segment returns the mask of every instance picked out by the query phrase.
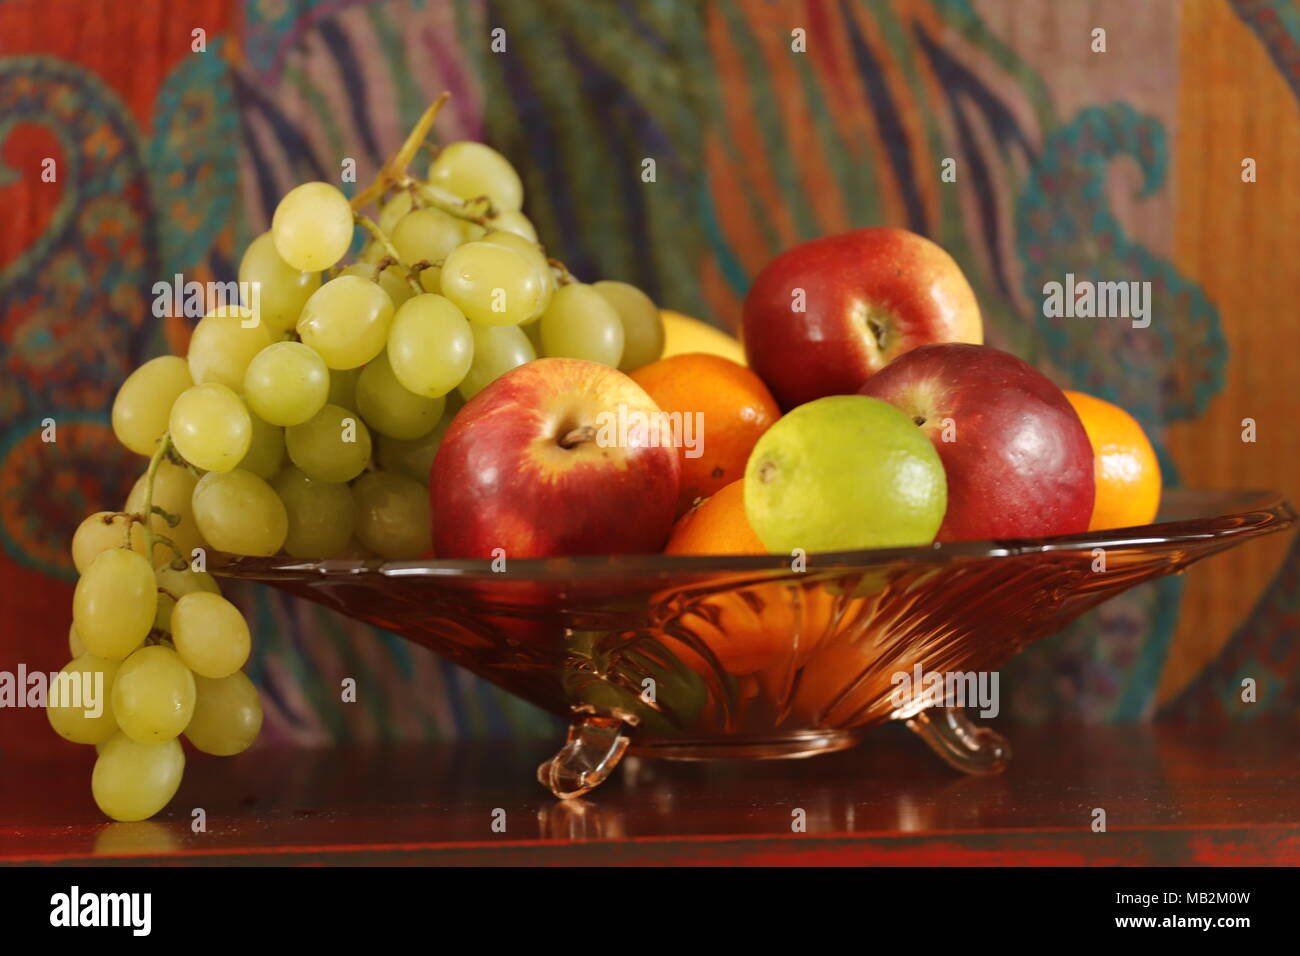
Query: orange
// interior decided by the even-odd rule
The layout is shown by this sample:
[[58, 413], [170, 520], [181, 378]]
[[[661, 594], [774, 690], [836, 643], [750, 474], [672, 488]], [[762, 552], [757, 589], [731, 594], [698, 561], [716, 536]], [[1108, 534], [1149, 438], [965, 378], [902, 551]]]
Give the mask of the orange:
[[1089, 531], [1150, 524], [1157, 512], [1161, 495], [1162, 479], [1154, 449], [1138, 422], [1123, 409], [1109, 402], [1080, 392], [1066, 391], [1065, 395], [1081, 419], [1094, 451], [1096, 495]]
[[[673, 620], [677, 628], [689, 630], [714, 653], [724, 672], [739, 677], [770, 670], [785, 674], [794, 656], [805, 657], [821, 636], [833, 612], [835, 597], [817, 586], [805, 589], [797, 584], [781, 581], [745, 584], [742, 591], [723, 588], [698, 600]], [[743, 479], [732, 482], [677, 520], [664, 552], [669, 554], [718, 555], [765, 554], [769, 552], [750, 527], [743, 506]], [[709, 668], [703, 657], [681, 642], [663, 634], [660, 639], [671, 646], [685, 664], [706, 676]]]
[[682, 467], [677, 513], [685, 512], [699, 498], [706, 498], [743, 476], [748, 457], [759, 438], [781, 414], [769, 390], [752, 370], [728, 359], [706, 353], [688, 353], [658, 360], [631, 373], [631, 377], [644, 389], [665, 413], [681, 415], [680, 435], [690, 440], [694, 447], [679, 443], [678, 452]]
[[745, 513], [743, 499], [744, 479], [737, 479], [691, 509], [675, 523], [664, 551], [668, 554], [766, 554], [767, 550], [750, 525]]
[[[784, 651], [789, 636], [762, 627], [753, 607], [734, 594], [724, 591], [705, 600], [699, 608], [684, 613], [678, 621], [713, 650], [725, 670], [732, 674], [748, 674], [767, 666]], [[743, 479], [738, 479], [694, 507], [676, 522], [664, 550], [668, 554], [695, 555], [767, 554], [767, 550], [748, 523], [743, 504]], [[707, 673], [708, 666], [702, 657], [685, 645], [665, 636], [662, 640], [676, 644], [679, 657], [697, 672]]]
[[[779, 581], [745, 584], [738, 580], [732, 589], [723, 589], [699, 599], [671, 620], [674, 633], [686, 630], [711, 650], [726, 673], [739, 677], [775, 669], [784, 672], [810, 655], [822, 637], [834, 613], [837, 598], [819, 585], [804, 587], [795, 582]], [[675, 638], [664, 634], [660, 640], [677, 643], [686, 653], [678, 652], [680, 660], [702, 674], [707, 674], [708, 667], [703, 658]]]

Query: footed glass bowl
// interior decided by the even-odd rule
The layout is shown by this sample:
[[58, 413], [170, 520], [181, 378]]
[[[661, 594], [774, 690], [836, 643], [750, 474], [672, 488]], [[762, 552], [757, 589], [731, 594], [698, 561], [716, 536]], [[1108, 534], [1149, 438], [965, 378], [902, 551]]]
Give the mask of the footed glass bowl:
[[712, 557], [641, 555], [493, 561], [298, 560], [284, 557], [232, 559], [215, 573], [265, 581], [422, 644], [527, 700], [573, 721], [560, 753], [539, 768], [538, 779], [560, 798], [580, 796], [605, 780], [626, 751], [677, 759], [800, 757], [847, 748], [864, 728], [889, 720], [905, 720], [949, 765], [969, 773], [998, 773], [1007, 763], [1010, 748], [997, 732], [971, 724], [964, 711], [992, 687], [988, 677], [1025, 645], [1059, 630], [1081, 613], [1130, 586], [1170, 573], [1249, 538], [1285, 529], [1296, 521], [1292, 508], [1274, 493], [1169, 490], [1157, 524], [1052, 538], [956, 543], [924, 547], [809, 555], [804, 565], [781, 555]]

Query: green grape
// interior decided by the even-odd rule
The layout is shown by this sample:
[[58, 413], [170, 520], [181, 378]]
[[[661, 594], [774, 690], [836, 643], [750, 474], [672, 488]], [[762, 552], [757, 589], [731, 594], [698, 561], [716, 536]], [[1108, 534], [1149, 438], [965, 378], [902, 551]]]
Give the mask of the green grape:
[[361, 543], [377, 555], [392, 560], [403, 560], [416, 558], [432, 550], [429, 493], [427, 485], [401, 474], [389, 472], [371, 472], [361, 476], [352, 486], [355, 509], [355, 533]]
[[[94, 558], [106, 550], [124, 547], [127, 525], [130, 519], [123, 515], [102, 510], [84, 519], [74, 533], [70, 550], [77, 573], [82, 573]], [[132, 549], [143, 555], [146, 550], [143, 525], [131, 521], [131, 533]]]
[[193, 717], [185, 732], [186, 737], [199, 751], [216, 756], [231, 756], [246, 750], [258, 736], [262, 722], [262, 710], [257, 689], [241, 670], [225, 678], [211, 679], [200, 676], [196, 677], [197, 699]]
[[77, 658], [87, 653], [84, 644], [76, 630], [75, 624], [70, 624], [69, 628], [68, 641], [69, 650], [73, 659]]
[[[390, 234], [390, 239], [401, 261], [409, 266], [421, 261], [433, 263], [444, 259], [465, 240], [458, 220], [438, 209], [416, 209], [405, 216], [398, 222]], [[423, 285], [425, 276], [423, 272], [420, 277]]]
[[[536, 273], [542, 277], [545, 285], [544, 298], [547, 302], [557, 288], [554, 273], [543, 249], [535, 242], [509, 230], [494, 230], [483, 235], [481, 241], [513, 250], [525, 257], [534, 266]], [[525, 325], [539, 318], [544, 306], [523, 322]]]
[[382, 232], [390, 237], [399, 221], [413, 209], [413, 196], [409, 190], [403, 190], [395, 194], [381, 205], [377, 225]]
[[220, 595], [221, 591], [218, 583], [212, 575], [206, 572], [192, 570], [188, 568], [178, 569], [168, 566], [156, 569], [155, 575], [159, 585], [178, 597], [191, 593], [202, 592]]
[[537, 242], [510, 230], [496, 228], [494, 224], [493, 230], [482, 234], [480, 241], [515, 250], [544, 271], [550, 276], [549, 264], [544, 251]]
[[532, 345], [524, 331], [516, 327], [488, 326], [471, 324], [474, 347], [473, 360], [470, 370], [458, 388], [459, 393], [466, 402], [498, 377], [513, 368], [533, 360], [537, 357]]
[[538, 242], [538, 235], [532, 223], [522, 212], [515, 210], [505, 210], [498, 213], [491, 221], [491, 229], [512, 233], [534, 243]]
[[492, 326], [516, 326], [536, 316], [546, 308], [551, 292], [548, 271], [540, 267], [536, 258], [502, 244], [481, 240], [462, 244], [446, 258], [441, 275], [442, 294], [452, 301], [472, 322]]
[[334, 266], [346, 253], [352, 242], [354, 227], [353, 215], [348, 199], [335, 186], [322, 182], [309, 182], [296, 187], [282, 198], [274, 212], [271, 231], [276, 251], [290, 267], [309, 272], [317, 272]]
[[441, 294], [442, 274], [442, 267], [434, 265], [427, 268], [422, 271], [420, 277], [420, 283], [425, 292], [436, 294]]
[[468, 321], [456, 306], [440, 295], [424, 294], [413, 298], [398, 309], [389, 333], [387, 355], [396, 379], [409, 391], [428, 398], [440, 397], [454, 390], [469, 372], [473, 357], [473, 338]]
[[157, 601], [154, 625], [154, 629], [166, 632], [170, 630], [170, 621], [172, 612], [176, 603], [175, 599], [168, 594], [159, 592]]
[[332, 404], [355, 412], [356, 406], [355, 394], [357, 382], [362, 369], [358, 368], [343, 370], [330, 370], [330, 385], [326, 404]]
[[348, 369], [362, 366], [375, 357], [384, 347], [394, 311], [393, 303], [386, 292], [376, 283], [356, 275], [347, 275], [335, 278], [321, 286], [307, 302], [297, 324], [298, 333], [304, 343], [317, 351], [331, 369]]
[[197, 591], [183, 596], [177, 601], [172, 614], [172, 633], [176, 652], [182, 662], [197, 675], [214, 679], [228, 676], [242, 668], [248, 659], [251, 643], [248, 625], [238, 608], [224, 597], [204, 591]]
[[323, 359], [314, 350], [300, 342], [285, 341], [274, 343], [258, 353], [249, 364], [243, 384], [244, 397], [251, 411], [267, 423], [284, 427], [299, 424], [313, 416], [326, 403], [330, 389], [330, 373]]
[[540, 321], [533, 321], [522, 326], [523, 329], [533, 347], [536, 354], [540, 355], [544, 354], [543, 345], [541, 337], [541, 325]]
[[544, 355], [548, 356], [577, 358], [617, 367], [624, 349], [624, 331], [619, 315], [606, 299], [589, 284], [571, 283], [558, 289], [540, 320], [540, 333]]
[[169, 631], [171, 614], [176, 602], [169, 594], [158, 592], [153, 628], [160, 631]]
[[193, 513], [204, 538], [217, 550], [241, 555], [268, 556], [279, 551], [286, 537], [288, 521], [284, 505], [267, 482], [251, 472], [235, 469], [226, 473], [211, 472], [203, 476], [196, 485], [193, 498]]
[[[47, 716], [53, 729], [62, 737], [75, 743], [91, 745], [102, 743], [118, 731], [118, 725], [111, 703], [112, 688], [121, 662], [82, 653], [62, 668], [58, 677], [51, 683], [47, 701]], [[92, 717], [87, 711], [96, 712]]]
[[268, 480], [279, 471], [284, 455], [284, 429], [267, 423], [255, 415], [250, 415], [252, 433], [249, 450], [237, 466]]
[[470, 141], [453, 142], [441, 149], [429, 168], [428, 179], [432, 184], [466, 200], [488, 195], [496, 209], [518, 211], [523, 205], [523, 187], [520, 178], [508, 159], [493, 149], [481, 143]]
[[381, 468], [400, 473], [428, 485], [432, 464], [452, 416], [445, 414], [443, 418], [435, 428], [426, 435], [410, 440], [402, 440], [381, 436], [377, 440], [376, 458]]
[[624, 333], [623, 355], [618, 367], [625, 372], [633, 371], [659, 359], [662, 355], [665, 343], [665, 331], [661, 314], [652, 300], [637, 287], [623, 282], [606, 280], [594, 283], [592, 287], [614, 308], [620, 318]]
[[171, 406], [180, 394], [194, 384], [186, 360], [176, 356], [166, 355], [150, 360], [129, 375], [117, 393], [111, 411], [112, 428], [119, 441], [131, 451], [144, 456], [151, 456], [167, 427]]
[[378, 433], [401, 439], [411, 439], [427, 433], [436, 425], [442, 416], [445, 404], [443, 398], [427, 398], [413, 393], [405, 388], [396, 378], [386, 353], [382, 353], [363, 369], [357, 385], [357, 400], [358, 410], [369, 426]]
[[[155, 474], [152, 506], [181, 519], [174, 528], [161, 515], [152, 514], [149, 519], [150, 527], [155, 535], [166, 537], [172, 541], [180, 555], [187, 560], [192, 559], [194, 549], [203, 547], [205, 543], [194, 519], [191, 502], [197, 478], [187, 469], [162, 460]], [[147, 477], [142, 475], [132, 489], [122, 510], [134, 514], [143, 514]], [[170, 563], [177, 555], [165, 543], [157, 542], [152, 559], [155, 567]], [[139, 550], [143, 553], [143, 544]]]
[[112, 691], [112, 704], [115, 717], [123, 733], [137, 742], [156, 742], [175, 738], [184, 730], [192, 715], [195, 701], [194, 676], [175, 650], [161, 645], [148, 645], [132, 653], [119, 667]]
[[[378, 279], [379, 284], [389, 295], [395, 309], [407, 301], [416, 294], [407, 278], [407, 272], [400, 266], [394, 265], [386, 268], [380, 275]], [[436, 274], [440, 278], [440, 268]]]
[[207, 572], [198, 572], [187, 569], [178, 570], [166, 565], [156, 570], [156, 576], [160, 590], [154, 626], [157, 630], [170, 632], [171, 628], [171, 616], [177, 600], [187, 594], [198, 591], [220, 595], [220, 590], [215, 580]]
[[382, 243], [373, 240], [366, 243], [356, 258], [354, 265], [369, 265], [373, 267], [376, 264], [388, 254], [386, 249]]
[[103, 552], [92, 560], [78, 581], [74, 593], [73, 622], [87, 650], [97, 657], [120, 660], [135, 649], [147, 636], [154, 622], [157, 599], [156, 582], [151, 564], [138, 553], [120, 548]]
[[[532, 263], [537, 274], [543, 278], [545, 288], [543, 294], [544, 306], [520, 324], [526, 329], [537, 324], [558, 287], [554, 271], [542, 248], [535, 242], [509, 230], [496, 230], [485, 234], [482, 241], [514, 250], [519, 253]], [[534, 343], [534, 347], [540, 355], [540, 337], [534, 334], [529, 337]]]
[[187, 358], [189, 370], [195, 384], [214, 383], [223, 385], [237, 392], [242, 389], [246, 369], [255, 355], [272, 343], [272, 339], [266, 325], [260, 323], [246, 327], [243, 323], [253, 321], [252, 313], [241, 307], [222, 307], [208, 314], [197, 324], [191, 336]]
[[92, 776], [92, 794], [99, 809], [113, 820], [127, 822], [144, 820], [162, 810], [176, 793], [183, 775], [185, 760], [183, 750], [178, 740], [172, 739], [154, 743], [140, 743], [119, 732], [104, 743], [95, 764]]
[[443, 416], [436, 427], [427, 434], [411, 440], [402, 440], [380, 436], [376, 443], [376, 461], [382, 469], [407, 475], [427, 486], [433, 461], [445, 432], [464, 403], [458, 392], [451, 392], [446, 397], [446, 405]]
[[348, 482], [363, 471], [370, 458], [372, 447], [372, 440], [366, 425], [357, 414], [343, 407], [327, 404], [311, 420], [286, 430], [286, 445], [290, 460], [308, 476], [319, 481], [334, 482]]
[[288, 516], [288, 530], [283, 549], [293, 557], [319, 559], [340, 557], [347, 548], [352, 537], [354, 521], [352, 494], [347, 484], [312, 480], [297, 467], [288, 466], [273, 480], [273, 487], [283, 502]]
[[274, 335], [279, 335], [294, 327], [305, 303], [321, 284], [320, 272], [298, 270], [287, 264], [276, 250], [273, 234], [269, 231], [257, 237], [246, 249], [239, 265], [238, 279], [241, 283], [257, 283], [258, 316], [265, 327]]
[[253, 435], [252, 418], [240, 397], [224, 384], [210, 383], [193, 386], [180, 395], [172, 407], [169, 426], [173, 444], [181, 456], [196, 467], [209, 471], [227, 471], [237, 466], [249, 449]]
[[387, 266], [376, 278], [374, 264], [358, 263], [341, 270], [340, 275], [354, 275], [370, 281], [375, 281], [389, 296], [395, 309], [416, 294], [405, 278], [406, 272], [399, 266]]

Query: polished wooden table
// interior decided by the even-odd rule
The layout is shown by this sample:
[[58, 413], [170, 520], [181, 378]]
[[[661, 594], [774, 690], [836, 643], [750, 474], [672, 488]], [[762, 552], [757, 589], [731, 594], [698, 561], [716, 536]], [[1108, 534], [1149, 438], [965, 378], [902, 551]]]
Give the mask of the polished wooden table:
[[[1010, 864], [1300, 864], [1300, 730], [1290, 725], [1017, 728], [999, 723], [1015, 749], [1012, 767], [999, 777], [961, 777], [940, 764], [901, 726], [872, 730], [858, 749], [808, 760], [685, 765], [632, 759], [584, 801], [557, 803], [534, 780], [534, 767], [555, 748], [539, 742], [290, 751], [260, 750], [232, 760], [193, 757], [179, 796], [159, 818], [143, 824], [105, 824], [89, 800], [89, 752], [68, 746], [46, 763], [0, 761], [0, 863], [162, 862], [264, 864]], [[1105, 832], [1094, 832], [1097, 809], [1105, 812]], [[198, 807], [206, 829], [195, 831]]]

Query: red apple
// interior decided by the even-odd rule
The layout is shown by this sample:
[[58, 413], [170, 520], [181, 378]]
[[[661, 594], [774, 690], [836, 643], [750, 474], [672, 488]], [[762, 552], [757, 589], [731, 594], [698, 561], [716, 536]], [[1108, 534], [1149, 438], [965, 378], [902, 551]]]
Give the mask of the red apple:
[[920, 347], [900, 357], [870, 379], [860, 392], [889, 402], [909, 415], [929, 436], [944, 463], [948, 484], [948, 510], [936, 540], [950, 541], [1049, 536], [1087, 531], [1094, 501], [1093, 452], [1083, 424], [1061, 390], [1033, 367], [1009, 353], [978, 345], [944, 344]]
[[946, 342], [983, 343], [982, 321], [975, 295], [958, 265], [944, 249], [923, 236], [901, 229], [874, 227], [806, 242], [781, 254], [760, 271], [747, 294], [743, 309], [743, 339], [749, 365], [763, 378], [784, 410], [831, 394], [852, 394], [890, 361], [917, 346]]
[[661, 548], [673, 524], [680, 477], [678, 454], [668, 441], [656, 441], [648, 425], [661, 412], [645, 391], [622, 372], [593, 362], [564, 358], [543, 358], [515, 368], [484, 388], [459, 411], [443, 438], [431, 470], [431, 492], [434, 550], [439, 558], [491, 558], [499, 547], [507, 560], [547, 556], [654, 552]]

